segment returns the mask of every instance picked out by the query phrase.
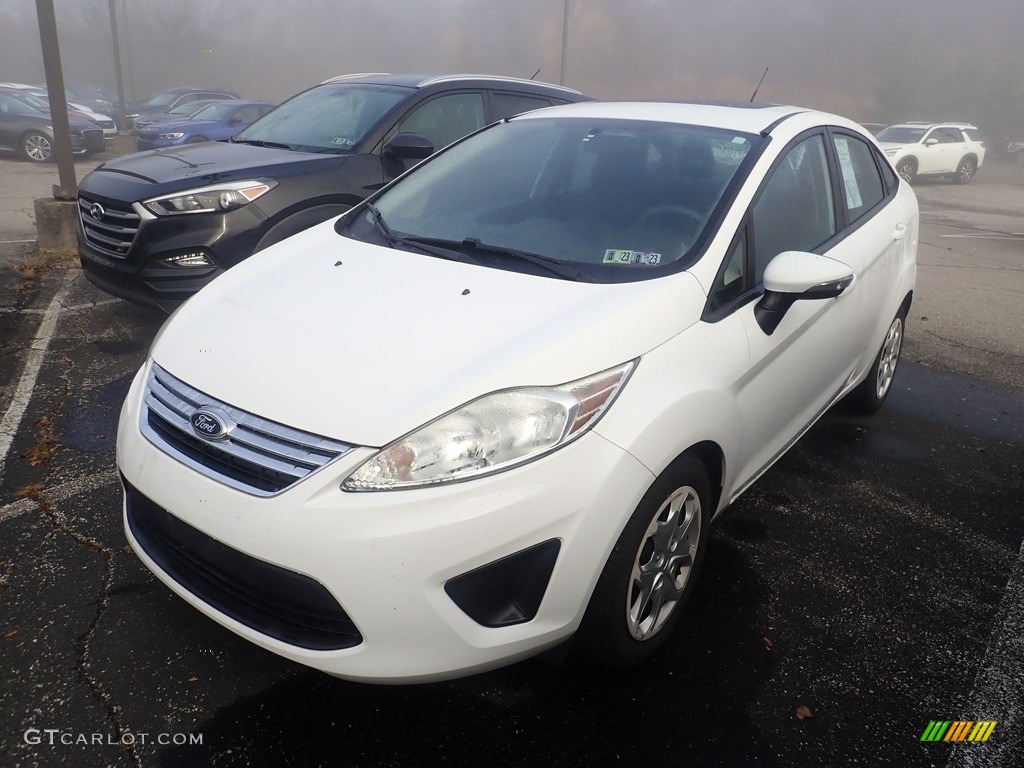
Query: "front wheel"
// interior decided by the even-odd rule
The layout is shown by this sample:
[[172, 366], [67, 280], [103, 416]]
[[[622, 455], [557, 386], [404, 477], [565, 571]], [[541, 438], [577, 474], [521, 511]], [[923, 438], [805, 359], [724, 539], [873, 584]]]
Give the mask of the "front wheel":
[[906, 311], [901, 311], [892, 322], [867, 376], [850, 394], [849, 403], [858, 413], [869, 414], [875, 412], [882, 406], [890, 391], [900, 356], [905, 327]]
[[53, 146], [51, 138], [42, 132], [36, 131], [31, 131], [22, 138], [21, 147], [22, 153], [25, 158], [31, 162], [41, 163], [49, 161], [52, 157], [53, 153]]
[[917, 173], [917, 162], [912, 158], [903, 158], [896, 166], [896, 171], [901, 178], [909, 184], [913, 182]]
[[975, 160], [971, 158], [963, 158], [958, 166], [956, 171], [953, 176], [953, 184], [966, 184], [970, 182], [977, 170], [977, 165]]
[[692, 594], [708, 539], [708, 524], [711, 516], [709, 480], [704, 465], [693, 456], [684, 455], [669, 466], [648, 490], [621, 533], [597, 583], [582, 623], [580, 640], [587, 655], [598, 664], [615, 669], [633, 668], [649, 660], [668, 640]]

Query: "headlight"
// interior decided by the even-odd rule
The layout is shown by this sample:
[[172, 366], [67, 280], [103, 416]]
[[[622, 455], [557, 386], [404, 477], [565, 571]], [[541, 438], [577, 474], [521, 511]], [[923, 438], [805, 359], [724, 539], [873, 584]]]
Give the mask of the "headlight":
[[160, 139], [169, 140], [179, 139], [185, 135], [183, 132], [172, 132], [168, 133], [160, 134], [159, 137]]
[[414, 488], [470, 479], [499, 472], [528, 462], [567, 444], [582, 435], [595, 424], [615, 399], [635, 366], [636, 360], [614, 368], [567, 384], [550, 387], [525, 387], [496, 392], [479, 398], [429, 423], [382, 449], [363, 464], [341, 484], [342, 489], [348, 491], [377, 491]]
[[[144, 201], [143, 205], [157, 216], [234, 210], [260, 197], [276, 185], [275, 181], [243, 181], [210, 186], [176, 193]], [[176, 134], [166, 134], [171, 137]]]

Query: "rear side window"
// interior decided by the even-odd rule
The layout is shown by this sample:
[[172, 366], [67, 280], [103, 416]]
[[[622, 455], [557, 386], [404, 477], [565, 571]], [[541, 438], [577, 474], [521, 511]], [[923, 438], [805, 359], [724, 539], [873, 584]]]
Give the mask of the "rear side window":
[[518, 114], [553, 105], [550, 100], [542, 97], [519, 94], [494, 92], [491, 97], [494, 118], [498, 120], [512, 117]]
[[422, 135], [431, 141], [436, 151], [484, 126], [483, 98], [481, 93], [461, 93], [438, 97], [417, 108], [398, 128], [398, 132], [410, 132]]
[[841, 184], [844, 194], [844, 204], [848, 215], [847, 222], [854, 222], [883, 200], [884, 192], [881, 178], [870, 147], [865, 142], [846, 134], [837, 134], [832, 137], [839, 167]]

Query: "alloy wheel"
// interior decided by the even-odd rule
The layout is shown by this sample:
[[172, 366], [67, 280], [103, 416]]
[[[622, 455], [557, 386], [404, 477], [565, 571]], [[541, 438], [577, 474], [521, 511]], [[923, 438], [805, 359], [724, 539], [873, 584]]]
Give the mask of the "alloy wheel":
[[24, 141], [24, 149], [26, 154], [32, 160], [38, 162], [44, 162], [50, 158], [52, 151], [52, 145], [48, 138], [40, 134], [32, 134]]
[[902, 339], [902, 319], [897, 317], [893, 322], [884, 341], [879, 360], [876, 378], [876, 397], [880, 400], [884, 398], [890, 387], [894, 377], [900, 354]]

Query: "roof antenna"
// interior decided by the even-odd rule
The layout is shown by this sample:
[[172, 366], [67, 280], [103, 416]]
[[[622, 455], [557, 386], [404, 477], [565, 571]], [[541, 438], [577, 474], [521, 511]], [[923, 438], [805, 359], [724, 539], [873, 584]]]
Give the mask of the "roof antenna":
[[753, 93], [750, 100], [750, 103], [753, 103], [757, 95], [758, 91], [766, 76], [770, 67], [766, 67], [766, 68]]
[[530, 80], [534, 80], [540, 72], [542, 68], [538, 68], [535, 72], [531, 77]]

